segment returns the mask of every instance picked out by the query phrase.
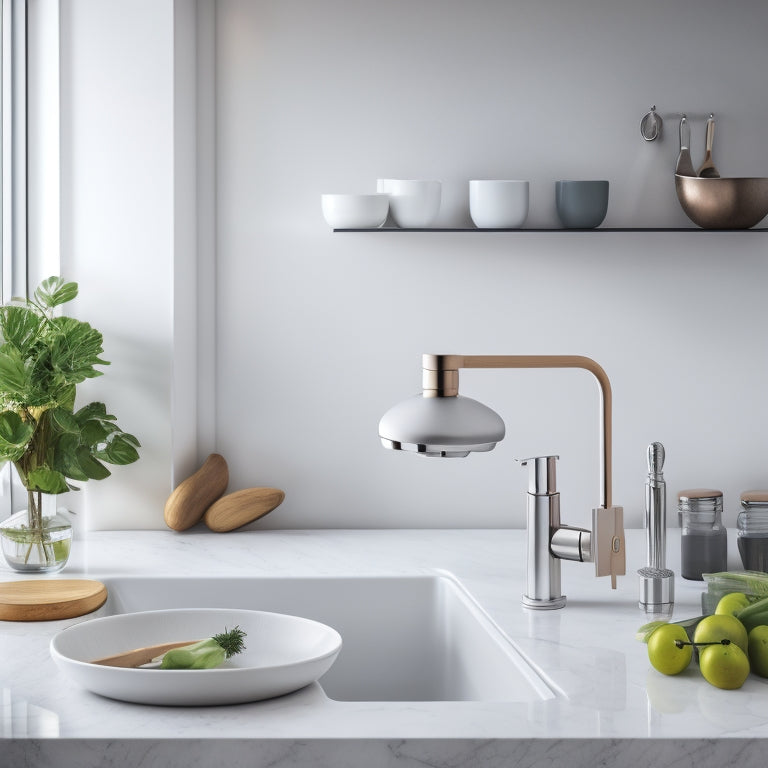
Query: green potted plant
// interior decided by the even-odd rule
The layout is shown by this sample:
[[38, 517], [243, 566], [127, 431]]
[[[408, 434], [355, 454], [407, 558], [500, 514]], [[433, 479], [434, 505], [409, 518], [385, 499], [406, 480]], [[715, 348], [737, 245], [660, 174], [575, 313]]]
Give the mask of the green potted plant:
[[77, 297], [78, 285], [55, 276], [44, 280], [29, 299], [14, 299], [0, 309], [0, 465], [11, 461], [28, 496], [28, 509], [0, 522], [0, 539], [7, 562], [18, 571], [58, 571], [68, 559], [72, 533], [70, 522], [59, 514], [43, 515], [43, 497], [78, 489], [72, 483], [103, 479], [111, 474], [104, 464], [125, 465], [138, 460], [140, 443], [134, 436], [122, 431], [103, 403], [92, 402], [75, 411], [76, 386], [85, 380], [102, 374], [95, 366], [109, 364], [99, 357], [102, 352], [102, 334], [85, 322], [57, 313], [55, 309]]

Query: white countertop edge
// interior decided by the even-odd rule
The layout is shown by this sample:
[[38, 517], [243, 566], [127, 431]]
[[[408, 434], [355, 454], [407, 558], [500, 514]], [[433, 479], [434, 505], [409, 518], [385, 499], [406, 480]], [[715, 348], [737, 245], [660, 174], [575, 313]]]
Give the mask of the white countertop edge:
[[724, 765], [737, 765], [741, 768], [765, 768], [764, 743], [757, 739], [631, 739], [618, 741], [596, 738], [568, 739], [402, 739], [390, 740], [368, 739], [260, 739], [257, 745], [246, 739], [178, 739], [11, 740], [3, 742], [3, 758], [8, 766], [33, 765], [37, 768], [103, 768], [110, 766], [137, 768], [201, 768], [224, 764], [232, 768], [414, 768], [419, 765], [440, 768], [593, 768], [600, 765], [615, 768], [720, 768]]

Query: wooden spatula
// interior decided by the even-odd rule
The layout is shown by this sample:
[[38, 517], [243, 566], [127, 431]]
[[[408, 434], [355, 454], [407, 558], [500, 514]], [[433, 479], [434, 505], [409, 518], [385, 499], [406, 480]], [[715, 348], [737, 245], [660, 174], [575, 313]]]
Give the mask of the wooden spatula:
[[712, 152], [714, 128], [714, 119], [713, 114], [710, 114], [706, 127], [705, 154], [705, 159], [698, 171], [698, 176], [706, 178], [720, 178], [720, 174], [717, 169], [712, 159]]
[[192, 644], [199, 641], [193, 640], [181, 641], [160, 644], [139, 648], [91, 661], [90, 663], [107, 666], [126, 668], [133, 668], [141, 666], [150, 662], [155, 658], [163, 654], [172, 649]]

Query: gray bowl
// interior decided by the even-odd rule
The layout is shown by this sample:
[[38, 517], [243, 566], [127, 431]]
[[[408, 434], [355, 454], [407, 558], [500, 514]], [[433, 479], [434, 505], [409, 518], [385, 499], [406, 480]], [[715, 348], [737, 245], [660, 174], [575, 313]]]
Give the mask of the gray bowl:
[[683, 176], [675, 174], [675, 183], [678, 199], [686, 215], [697, 225], [706, 229], [748, 229], [760, 222], [768, 213], [768, 178], [754, 177], [728, 178], [707, 178]]
[[609, 190], [609, 182], [604, 180], [564, 180], [556, 182], [556, 204], [558, 215], [563, 227], [577, 229], [590, 229], [598, 227], [604, 219], [607, 213]]

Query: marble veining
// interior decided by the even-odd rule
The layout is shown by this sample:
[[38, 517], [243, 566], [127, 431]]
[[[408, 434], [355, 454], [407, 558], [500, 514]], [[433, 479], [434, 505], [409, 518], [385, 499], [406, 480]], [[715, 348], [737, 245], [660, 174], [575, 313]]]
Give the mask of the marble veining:
[[[647, 618], [638, 608], [636, 571], [645, 556], [641, 531], [629, 531], [627, 573], [613, 592], [607, 579], [594, 579], [590, 566], [563, 562], [563, 583], [569, 604], [561, 611], [533, 612], [521, 607], [524, 575], [524, 531], [488, 531], [242, 531], [221, 535], [194, 530], [181, 534], [160, 531], [94, 532], [76, 543], [73, 559], [57, 578], [101, 578], [155, 575], [265, 576], [404, 575], [449, 571], [466, 587], [555, 692], [554, 699], [521, 703], [497, 702], [344, 702], [328, 699], [320, 682], [285, 697], [233, 707], [159, 708], [112, 701], [72, 687], [55, 666], [48, 652], [49, 639], [64, 626], [110, 612], [110, 603], [94, 614], [67, 622], [0, 623], [0, 652], [5, 661], [0, 678], [0, 766], [97, 766], [200, 766], [226, 762], [231, 766], [451, 766], [543, 766], [681, 766], [763, 765], [768, 726], [768, 682], [752, 676], [740, 691], [722, 691], [709, 686], [693, 667], [677, 678], [665, 678], [649, 666], [644, 646], [633, 639], [635, 631]], [[699, 615], [702, 584], [677, 579], [675, 618]], [[670, 566], [679, 572], [679, 541], [671, 531], [669, 547]], [[3, 566], [1, 579], [19, 578]]]

